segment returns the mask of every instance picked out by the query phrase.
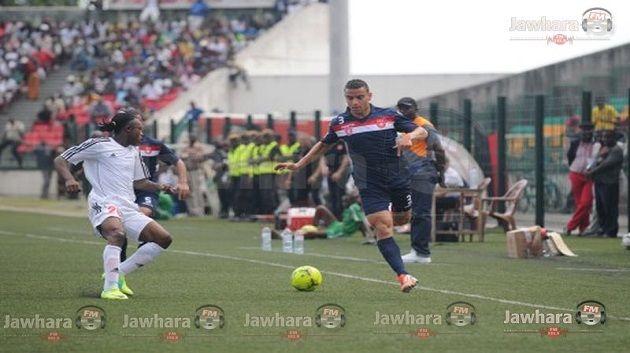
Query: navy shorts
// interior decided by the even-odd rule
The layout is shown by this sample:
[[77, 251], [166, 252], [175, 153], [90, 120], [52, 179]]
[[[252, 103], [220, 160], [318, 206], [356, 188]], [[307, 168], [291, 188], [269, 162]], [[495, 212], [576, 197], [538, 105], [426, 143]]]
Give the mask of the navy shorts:
[[390, 204], [392, 212], [405, 212], [411, 209], [411, 198], [410, 189], [407, 187], [401, 187], [391, 188], [373, 185], [359, 190], [362, 199], [363, 207], [365, 214], [369, 215], [377, 212], [390, 210]]
[[145, 191], [135, 191], [136, 199], [135, 203], [139, 205], [137, 206], [150, 208], [154, 212], [158, 207], [159, 198], [157, 193]]

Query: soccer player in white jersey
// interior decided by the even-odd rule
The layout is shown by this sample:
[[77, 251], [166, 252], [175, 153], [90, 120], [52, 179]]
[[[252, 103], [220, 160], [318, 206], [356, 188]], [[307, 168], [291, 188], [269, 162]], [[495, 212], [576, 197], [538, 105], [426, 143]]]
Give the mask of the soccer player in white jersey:
[[[101, 130], [113, 132], [113, 137], [88, 139], [80, 145], [71, 147], [55, 159], [55, 167], [65, 182], [65, 187], [69, 193], [79, 192], [79, 183], [70, 173], [70, 163], [75, 164], [82, 162], [86, 177], [93, 187], [88, 197], [89, 218], [96, 233], [107, 241], [103, 254], [103, 260], [105, 276], [101, 299], [129, 299], [119, 288], [119, 276], [128, 274], [150, 262], [169, 246], [172, 241], [171, 235], [159, 224], [139, 211], [135, 198], [134, 189], [156, 192], [160, 191], [177, 192], [175, 188], [150, 181], [148, 172], [142, 162], [138, 147], [142, 138], [143, 122], [130, 112], [120, 111], [114, 115], [110, 123], [103, 126]], [[120, 263], [120, 251], [126, 237], [145, 244], [124, 262]]]

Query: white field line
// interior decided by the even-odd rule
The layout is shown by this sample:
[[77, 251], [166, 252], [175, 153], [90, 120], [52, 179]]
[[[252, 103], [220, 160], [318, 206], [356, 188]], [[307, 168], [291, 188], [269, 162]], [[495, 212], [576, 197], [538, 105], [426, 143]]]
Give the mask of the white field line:
[[75, 218], [85, 218], [87, 215], [87, 209], [84, 211], [70, 211], [58, 210], [42, 209], [31, 207], [17, 207], [2, 205], [0, 205], [0, 211], [19, 212], [24, 213], [28, 213], [44, 215], [48, 215], [68, 217]]
[[83, 231], [80, 230], [64, 229], [60, 227], [48, 227], [45, 229], [50, 230], [55, 232], [66, 233], [77, 234], [84, 235], [89, 234], [93, 234], [93, 231], [89, 230]]
[[[477, 294], [460, 292], [456, 291], [419, 286], [417, 289], [421, 290], [477, 299], [513, 305], [542, 309], [573, 312], [573, 308], [565, 308], [525, 302], [492, 297]], [[173, 249], [167, 251], [174, 253], [224, 259], [249, 263], [289, 269], [293, 269], [294, 266], [278, 263], [252, 259], [243, 258], [227, 255]], [[390, 281], [336, 272], [326, 271], [322, 271], [326, 274], [344, 278], [397, 286], [398, 283]], [[31, 234], [25, 234], [29, 238], [43, 240], [50, 240], [71, 243], [98, 245], [102, 246], [105, 242], [89, 241], [83, 241], [71, 239], [66, 239], [41, 235]], [[608, 315], [608, 317], [625, 321], [630, 321], [630, 317], [619, 317]]]
[[559, 267], [555, 269], [557, 270], [568, 271], [582, 271], [603, 272], [629, 272], [630, 268], [609, 269], [589, 268], [568, 267]]

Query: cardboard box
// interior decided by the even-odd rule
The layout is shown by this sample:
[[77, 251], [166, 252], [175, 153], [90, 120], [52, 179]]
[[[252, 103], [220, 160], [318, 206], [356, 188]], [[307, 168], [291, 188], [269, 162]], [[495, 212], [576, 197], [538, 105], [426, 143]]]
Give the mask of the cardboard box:
[[541, 228], [538, 226], [532, 226], [534, 227], [520, 228], [506, 233], [508, 258], [524, 258], [537, 257], [541, 256], [543, 247], [542, 245]]
[[305, 225], [312, 225], [314, 218], [316, 209], [311, 207], [303, 207], [299, 208], [290, 208], [287, 213], [287, 225], [290, 230], [294, 232], [301, 228]]

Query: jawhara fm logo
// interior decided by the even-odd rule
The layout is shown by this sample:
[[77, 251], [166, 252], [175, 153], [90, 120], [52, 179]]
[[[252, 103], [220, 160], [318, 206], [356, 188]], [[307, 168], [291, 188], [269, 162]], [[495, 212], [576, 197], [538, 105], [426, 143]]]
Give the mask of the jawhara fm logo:
[[605, 306], [601, 303], [597, 301], [592, 300], [588, 300], [582, 302], [577, 305], [575, 319], [578, 324], [584, 324], [589, 326], [593, 326], [599, 324], [604, 324], [606, 321], [606, 315]]
[[88, 306], [84, 306], [79, 309], [76, 314], [75, 324], [77, 328], [81, 329], [85, 329], [91, 331], [99, 329], [104, 329], [106, 325], [106, 317], [105, 312], [101, 307], [95, 306], [90, 305]]
[[470, 303], [459, 301], [461, 302], [454, 302], [447, 306], [447, 311], [445, 316], [445, 320], [448, 325], [452, 325], [461, 327], [469, 325], [474, 325], [476, 321], [475, 307]]
[[333, 329], [344, 327], [346, 323], [346, 318], [345, 309], [339, 305], [330, 303], [329, 304], [325, 304], [317, 308], [315, 315], [315, 324], [319, 327]]
[[224, 312], [220, 307], [213, 305], [205, 305], [196, 309], [195, 313], [194, 324], [196, 328], [200, 329], [211, 330], [220, 329], [224, 327], [225, 323], [225, 316]]

